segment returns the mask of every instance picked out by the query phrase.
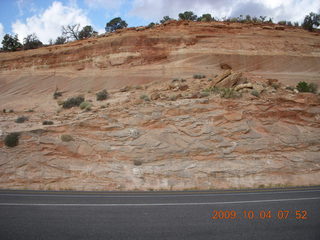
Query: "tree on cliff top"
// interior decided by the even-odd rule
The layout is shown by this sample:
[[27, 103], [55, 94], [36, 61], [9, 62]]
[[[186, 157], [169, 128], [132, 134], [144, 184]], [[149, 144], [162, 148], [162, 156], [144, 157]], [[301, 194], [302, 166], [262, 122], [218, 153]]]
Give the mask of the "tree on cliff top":
[[113, 19], [107, 23], [105, 28], [106, 32], [112, 32], [118, 29], [126, 28], [129, 25], [126, 22], [119, 17]]
[[320, 14], [317, 14], [312, 12], [310, 13], [308, 14], [310, 15], [306, 15], [302, 24], [302, 27], [307, 30], [309, 31], [313, 31], [314, 29], [314, 27], [316, 27], [320, 26]]
[[79, 33], [78, 35], [79, 39], [83, 39], [91, 37], [97, 34], [97, 32], [93, 30], [92, 26], [88, 25], [84, 27], [83, 28]]
[[197, 20], [197, 15], [196, 15], [191, 11], [185, 11], [184, 13], [180, 13], [179, 16], [179, 20], [188, 20], [193, 21]]
[[197, 21], [206, 22], [214, 21], [214, 18], [210, 15], [212, 14], [203, 14], [202, 16], [197, 19]]
[[43, 44], [38, 38], [35, 33], [31, 34], [26, 36], [28, 37], [24, 38], [24, 43], [23, 47], [25, 50], [30, 49], [35, 49], [42, 46]]
[[62, 29], [62, 35], [66, 37], [68, 39], [80, 40], [79, 39], [79, 30], [80, 24], [73, 24], [75, 25], [71, 25], [63, 26]]
[[61, 36], [57, 37], [57, 38], [54, 44], [56, 45], [63, 44], [68, 40], [65, 38], [66, 37]]
[[2, 41], [2, 45], [4, 46], [1, 48], [5, 51], [15, 51], [20, 48], [22, 47], [22, 45], [19, 41], [18, 37], [16, 34], [14, 37], [8, 34], [5, 34]]
[[168, 21], [173, 20], [173, 19], [168, 16], [164, 16], [162, 20], [160, 20], [160, 23], [163, 24]]

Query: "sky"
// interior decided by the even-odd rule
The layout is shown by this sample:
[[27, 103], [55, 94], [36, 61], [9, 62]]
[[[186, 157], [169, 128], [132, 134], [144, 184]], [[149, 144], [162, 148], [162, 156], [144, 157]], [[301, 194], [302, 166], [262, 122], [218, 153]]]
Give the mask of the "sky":
[[311, 12], [320, 13], [320, 0], [0, 0], [0, 46], [5, 33], [13, 34], [17, 34], [21, 42], [29, 34], [35, 33], [43, 43], [48, 43], [50, 39], [54, 40], [61, 35], [61, 30], [62, 26], [70, 24], [78, 24], [82, 27], [90, 24], [98, 33], [103, 33], [105, 25], [113, 18], [119, 16], [128, 23], [129, 27], [146, 25], [152, 22], [158, 22], [162, 17], [167, 15], [173, 18], [178, 18], [178, 14], [185, 11], [192, 11], [198, 15], [209, 13], [216, 18], [231, 17], [236, 17], [240, 15], [263, 16], [271, 17], [276, 22], [282, 20], [302, 22], [305, 15]]

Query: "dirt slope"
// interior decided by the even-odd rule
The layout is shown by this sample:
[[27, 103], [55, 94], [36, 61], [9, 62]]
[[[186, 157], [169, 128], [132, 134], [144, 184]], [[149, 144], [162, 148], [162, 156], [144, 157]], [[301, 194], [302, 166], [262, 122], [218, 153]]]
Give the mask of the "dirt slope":
[[[219, 63], [228, 63], [235, 71], [250, 72], [269, 78], [275, 78], [288, 85], [295, 85], [298, 81], [305, 80], [320, 83], [320, 37], [318, 33], [309, 33], [303, 30], [295, 28], [288, 28], [284, 30], [264, 29], [264, 25], [236, 24], [177, 22], [172, 22], [166, 25], [140, 31], [133, 29], [126, 30], [103, 37], [75, 42], [60, 46], [53, 46], [33, 50], [0, 54], [0, 101], [4, 107], [12, 107], [19, 103], [24, 98], [31, 103], [42, 105], [43, 99], [54, 91], [56, 87], [69, 93], [95, 91], [102, 88], [114, 89], [129, 85], [133, 86], [148, 82], [168, 80], [177, 77], [186, 77], [199, 72], [207, 75], [219, 73]], [[38, 96], [35, 100], [34, 94]]]
[[[0, 112], [0, 188], [107, 190], [211, 189], [216, 188], [273, 186], [278, 185], [305, 185], [320, 184], [320, 99], [318, 94], [298, 92], [286, 86], [295, 86], [298, 81], [320, 83], [320, 35], [295, 28], [276, 30], [274, 26], [260, 25], [184, 22], [172, 22], [149, 29], [140, 28], [123, 30], [103, 37], [74, 42], [68, 44], [12, 53], [0, 53], [0, 103], [5, 112]], [[62, 109], [58, 102], [81, 93], [93, 105], [90, 112], [76, 108]], [[4, 146], [4, 137], [11, 132], [20, 132], [19, 146], [12, 148]], [[101, 102], [96, 100], [95, 93], [104, 88], [109, 91], [109, 98]], [[24, 115], [30, 119], [23, 123], [15, 123], [15, 118]], [[63, 96], [55, 100], [52, 96], [56, 88], [63, 92]], [[54, 126], [42, 126], [43, 120], [53, 120]], [[65, 142], [60, 139], [65, 134], [72, 136], [72, 141]], [[228, 64], [233, 70], [222, 69], [220, 64]], [[194, 74], [206, 75], [201, 79], [192, 78]]]

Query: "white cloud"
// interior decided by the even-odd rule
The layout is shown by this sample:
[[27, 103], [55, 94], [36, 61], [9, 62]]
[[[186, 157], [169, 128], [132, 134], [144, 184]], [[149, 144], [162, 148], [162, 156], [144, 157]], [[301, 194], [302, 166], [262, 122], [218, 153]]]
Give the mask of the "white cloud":
[[16, 3], [18, 7], [20, 17], [21, 16], [23, 15], [23, 6], [24, 0], [17, 0]]
[[270, 12], [271, 17], [275, 17], [273, 18], [278, 21], [280, 20], [301, 21], [304, 19], [305, 15], [309, 14], [311, 12], [319, 12], [320, 10], [320, 1], [306, 0], [267, 0], [269, 1], [261, 0], [254, 0], [250, 2], [257, 3], [259, 3], [263, 5], [268, 12]]
[[18, 8], [19, 14], [20, 17], [24, 15], [26, 13], [24, 12], [35, 13], [37, 10], [36, 6], [33, 0], [16, 0], [16, 2], [15, 2]]
[[51, 39], [55, 39], [61, 35], [61, 30], [62, 26], [70, 24], [80, 24], [80, 28], [86, 25], [90, 25], [90, 21], [83, 10], [79, 8], [70, 6], [66, 6], [59, 2], [53, 2], [51, 6], [40, 14], [31, 17], [26, 19], [25, 22], [18, 20], [12, 24], [12, 32], [18, 35], [20, 42], [29, 34], [35, 33], [43, 43], [47, 43]]
[[176, 1], [168, 0], [160, 0], [156, 1], [150, 0], [134, 0], [133, 4], [133, 8], [130, 12], [130, 15], [134, 16], [138, 16], [147, 20], [151, 20], [156, 21], [162, 19], [163, 16], [167, 15], [174, 18], [177, 18], [179, 13], [190, 10], [199, 15], [203, 13], [210, 13], [215, 16], [222, 17], [227, 15], [231, 13], [231, 10], [236, 1], [230, 0], [214, 0], [216, 1], [208, 0], [197, 1], [193, 0], [174, 0]]
[[85, 3], [91, 8], [99, 8], [110, 9], [115, 10], [113, 9], [118, 9], [127, 1], [123, 0], [85, 0]]
[[102, 28], [95, 30], [99, 33], [97, 34], [104, 34], [106, 32], [105, 29], [106, 28]]
[[170, 17], [177, 18], [179, 13], [190, 10], [199, 15], [206, 13], [210, 13], [214, 16], [220, 18], [224, 17], [237, 16], [241, 14], [249, 14], [253, 16], [267, 15], [277, 21], [281, 20], [302, 21], [305, 15], [312, 11], [317, 13], [320, 9], [320, 1], [308, 0], [267, 0], [269, 1], [261, 0], [185, 0], [160, 0], [156, 1], [150, 0], [134, 0], [132, 9], [129, 14], [132, 16], [137, 16], [146, 20], [159, 21], [164, 15], [169, 15]]
[[0, 23], [0, 33], [1, 39], [4, 34], [4, 28], [2, 23]]
[[3, 39], [3, 37], [5, 33], [4, 32], [4, 28], [1, 22], [0, 24], [0, 47], [2, 47], [2, 43], [1, 43]]

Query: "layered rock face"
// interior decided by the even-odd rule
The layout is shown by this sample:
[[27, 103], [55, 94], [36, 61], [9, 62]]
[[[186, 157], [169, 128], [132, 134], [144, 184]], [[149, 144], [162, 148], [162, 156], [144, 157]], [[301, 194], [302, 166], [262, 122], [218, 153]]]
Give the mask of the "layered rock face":
[[57, 87], [70, 95], [103, 89], [118, 89], [128, 85], [132, 86], [157, 81], [164, 81], [176, 78], [185, 78], [194, 74], [201, 73], [207, 75], [219, 74], [221, 64], [226, 63], [236, 71], [253, 73], [268, 78], [278, 79], [286, 85], [296, 85], [299, 81], [320, 82], [319, 63], [320, 50], [319, 41], [319, 33], [310, 33], [298, 28], [285, 28], [285, 30], [278, 30], [273, 26], [266, 29], [264, 25], [241, 24], [231, 24], [191, 22], [173, 22], [163, 25], [148, 29], [127, 29], [101, 37], [73, 42], [67, 44], [11, 53], [0, 53], [0, 101], [4, 107], [24, 109], [21, 99], [39, 107], [45, 111], [52, 107], [44, 103], [43, 99], [50, 102], [52, 93]]
[[[5, 53], [1, 61], [1, 69], [2, 106], [7, 110], [0, 113], [1, 136], [0, 145], [0, 188], [24, 189], [79, 190], [169, 190], [256, 187], [320, 184], [320, 98], [318, 94], [308, 93], [298, 93], [287, 87], [289, 76], [294, 76], [293, 87], [304, 71], [309, 81], [319, 82], [319, 36], [296, 29], [287, 29], [279, 31], [258, 26], [174, 22], [168, 25], [143, 31], [128, 30], [107, 37], [73, 43], [66, 46], [53, 47], [11, 54]], [[63, 109], [56, 103], [81, 92], [92, 105], [91, 112], [79, 108]], [[20, 132], [19, 145], [11, 148], [4, 145], [4, 137], [12, 132]], [[96, 101], [95, 91], [110, 84], [109, 97], [106, 101]], [[56, 82], [63, 95], [55, 101], [52, 96]], [[273, 47], [256, 42], [269, 34]], [[24, 115], [30, 119], [23, 123], [15, 123], [15, 118]], [[41, 125], [44, 120], [53, 120], [54, 126]], [[49, 69], [56, 71], [55, 77], [48, 77]], [[304, 37], [309, 44], [305, 45], [297, 40]], [[69, 141], [63, 140], [62, 135], [70, 135]], [[230, 44], [225, 38], [239, 40]], [[300, 65], [290, 66], [296, 61], [300, 61]], [[68, 78], [67, 74], [75, 74], [75, 78]], [[32, 58], [37, 64], [29, 65]], [[32, 95], [35, 100], [27, 102]], [[79, 55], [71, 53], [79, 50]], [[97, 75], [92, 79], [92, 71]]]

